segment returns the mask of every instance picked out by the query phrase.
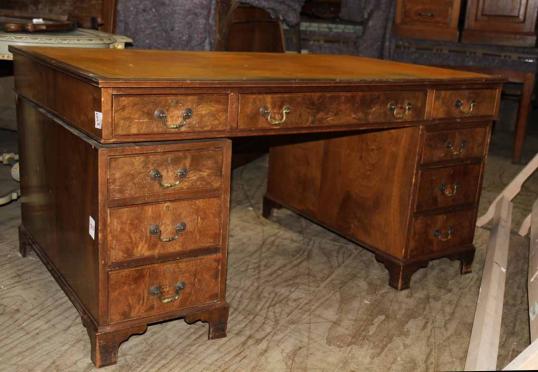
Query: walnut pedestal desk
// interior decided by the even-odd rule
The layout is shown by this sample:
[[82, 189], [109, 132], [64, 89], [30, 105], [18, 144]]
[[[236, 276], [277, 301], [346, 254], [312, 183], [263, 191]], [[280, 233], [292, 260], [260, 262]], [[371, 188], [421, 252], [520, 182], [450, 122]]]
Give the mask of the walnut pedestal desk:
[[22, 198], [21, 254], [30, 248], [36, 252], [78, 310], [91, 339], [93, 361], [98, 367], [115, 363], [119, 345], [131, 335], [144, 332], [148, 324], [175, 318], [209, 323], [209, 338], [225, 337], [229, 309], [225, 297], [230, 184], [231, 137], [258, 136], [274, 140], [270, 151], [268, 185], [262, 213], [268, 218], [273, 208], [284, 206], [364, 246], [389, 269], [389, 284], [398, 289], [408, 288], [411, 274], [434, 258], [447, 257], [460, 260], [462, 273], [469, 272], [474, 253], [473, 234], [491, 123], [497, 114], [502, 81], [497, 77], [346, 56], [334, 56], [121, 50], [99, 50], [23, 47], [13, 47], [20, 140]]

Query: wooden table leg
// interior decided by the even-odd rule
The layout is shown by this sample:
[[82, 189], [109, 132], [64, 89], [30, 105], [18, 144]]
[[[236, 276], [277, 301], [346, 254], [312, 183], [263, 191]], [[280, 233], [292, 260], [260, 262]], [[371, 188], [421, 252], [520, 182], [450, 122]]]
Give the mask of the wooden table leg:
[[526, 128], [531, 102], [535, 81], [535, 73], [527, 73], [523, 82], [522, 96], [521, 95], [518, 113], [518, 117], [515, 128], [514, 141], [512, 159], [512, 163], [520, 163], [521, 159], [522, 151], [526, 133]]

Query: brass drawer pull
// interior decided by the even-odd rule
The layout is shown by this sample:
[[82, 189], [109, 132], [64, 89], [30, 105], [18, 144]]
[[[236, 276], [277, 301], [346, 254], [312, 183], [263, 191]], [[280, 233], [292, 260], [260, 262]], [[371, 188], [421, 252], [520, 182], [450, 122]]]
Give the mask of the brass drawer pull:
[[450, 140], [448, 140], [445, 145], [448, 153], [451, 155], [455, 156], [462, 155], [466, 149], [467, 143], [465, 140], [461, 141], [459, 148], [456, 148]]
[[462, 113], [465, 115], [470, 115], [473, 111], [477, 105], [476, 101], [472, 100], [469, 104], [470, 105], [466, 106], [464, 101], [460, 99], [457, 99], [454, 104], [457, 109]]
[[432, 12], [418, 12], [417, 14], [421, 17], [429, 18], [433, 18], [435, 14]]
[[389, 111], [394, 117], [394, 118], [399, 120], [404, 119], [406, 115], [410, 112], [411, 112], [413, 107], [411, 103], [408, 102], [404, 104], [406, 105], [397, 104], [396, 102], [392, 101], [387, 105], [388, 112]]
[[444, 242], [449, 240], [452, 239], [454, 231], [454, 229], [450, 226], [445, 234], [441, 230], [437, 229], [433, 232], [433, 236], [439, 240], [440, 241]]
[[168, 121], [168, 117], [167, 112], [163, 109], [157, 109], [154, 113], [154, 117], [157, 119], [161, 120], [161, 121], [166, 128], [171, 129], [178, 129], [183, 127], [188, 124], [187, 123], [193, 116], [193, 110], [190, 108], [188, 108], [184, 110], [182, 115], [182, 119], [179, 123], [175, 124], [169, 124]]
[[281, 115], [280, 119], [272, 117], [272, 112], [266, 107], [262, 107], [260, 108], [260, 112], [261, 116], [266, 118], [271, 125], [279, 126], [283, 124], [287, 119], [287, 114], [291, 112], [291, 108], [289, 106], [285, 105], [282, 109], [281, 111]]
[[181, 169], [180, 169], [176, 172], [176, 176], [179, 178], [176, 182], [172, 183], [164, 183], [162, 179], [163, 179], [163, 177], [161, 173], [158, 169], [152, 169], [150, 172], [150, 178], [154, 181], [158, 182], [161, 187], [166, 189], [169, 188], [173, 188], [179, 186], [182, 180], [186, 178], [188, 174], [188, 169], [184, 168]]
[[448, 185], [444, 183], [442, 183], [439, 187], [440, 191], [446, 196], [448, 197], [452, 197], [456, 195], [458, 189], [458, 185], [456, 184]]
[[150, 235], [155, 236], [157, 236], [160, 241], [165, 243], [174, 241], [178, 239], [181, 233], [183, 233], [186, 229], [186, 223], [182, 222], [178, 224], [177, 224], [175, 228], [176, 233], [174, 236], [163, 238], [162, 236], [162, 232], [159, 225], [155, 224], [150, 225], [149, 231]]
[[176, 284], [175, 289], [175, 294], [170, 296], [165, 296], [162, 292], [161, 286], [157, 285], [158, 286], [152, 286], [149, 290], [150, 294], [153, 296], [158, 296], [159, 300], [164, 304], [167, 304], [175, 301], [179, 299], [182, 291], [186, 286], [185, 282], [181, 281]]

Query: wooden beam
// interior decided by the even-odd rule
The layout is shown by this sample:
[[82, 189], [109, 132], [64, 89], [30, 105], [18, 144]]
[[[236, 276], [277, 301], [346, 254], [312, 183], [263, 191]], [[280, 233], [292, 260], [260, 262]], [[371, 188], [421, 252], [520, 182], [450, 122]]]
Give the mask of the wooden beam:
[[525, 236], [529, 233], [531, 222], [531, 214], [529, 214], [524, 220], [521, 225], [519, 230], [518, 233], [521, 236]]
[[522, 352], [502, 370], [538, 370], [538, 341], [534, 341]]
[[494, 216], [494, 226], [491, 232], [487, 248], [486, 257], [472, 331], [465, 367], [465, 371], [486, 370], [496, 370], [502, 315], [507, 264], [512, 212], [513, 205], [508, 198], [502, 197], [496, 205]]
[[490, 206], [486, 213], [479, 218], [477, 220], [476, 226], [481, 227], [487, 224], [494, 216], [495, 211], [498, 203], [504, 197], [511, 201], [520, 191], [522, 186], [527, 179], [535, 172], [538, 167], [538, 153], [534, 157], [522, 170], [505, 188], [497, 197], [494, 201]]

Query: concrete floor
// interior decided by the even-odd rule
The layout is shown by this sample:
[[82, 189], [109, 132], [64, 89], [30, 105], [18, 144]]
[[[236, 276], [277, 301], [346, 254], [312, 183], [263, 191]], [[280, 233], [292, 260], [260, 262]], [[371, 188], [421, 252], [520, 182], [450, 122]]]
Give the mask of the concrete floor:
[[[145, 335], [132, 337], [120, 347], [118, 365], [103, 369], [107, 371], [221, 371], [280, 371], [355, 370], [392, 371], [461, 370], [464, 365], [478, 293], [489, 230], [477, 228], [475, 243], [477, 250], [473, 273], [460, 277], [457, 263], [442, 258], [414, 275], [410, 290], [398, 292], [387, 286], [388, 274], [371, 253], [286, 210], [278, 210], [270, 222], [260, 216], [261, 199], [265, 188], [266, 159], [262, 158], [236, 170], [233, 175], [228, 285], [227, 297], [231, 307], [228, 338], [207, 342], [207, 326], [201, 323], [189, 325], [180, 320], [150, 326]], [[20, 222], [19, 201], [0, 209], [0, 371], [92, 371], [89, 340], [75, 309], [34, 254], [22, 259], [18, 254], [17, 227]], [[528, 258], [528, 239], [512, 234], [498, 367], [502, 368], [529, 344], [526, 286]], [[488, 161], [480, 210], [484, 211], [498, 193], [522, 167], [510, 164], [511, 134], [499, 131], [495, 135]], [[518, 227], [538, 193], [538, 175], [534, 175], [514, 201], [514, 230]], [[13, 150], [16, 144], [14, 132], [0, 131], [0, 150]], [[530, 134], [525, 153], [526, 160], [538, 149], [538, 136]], [[12, 188], [7, 167], [0, 167], [0, 190]]]

